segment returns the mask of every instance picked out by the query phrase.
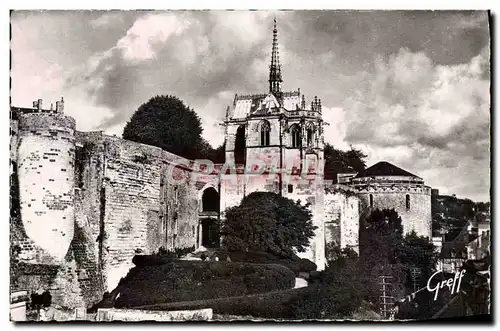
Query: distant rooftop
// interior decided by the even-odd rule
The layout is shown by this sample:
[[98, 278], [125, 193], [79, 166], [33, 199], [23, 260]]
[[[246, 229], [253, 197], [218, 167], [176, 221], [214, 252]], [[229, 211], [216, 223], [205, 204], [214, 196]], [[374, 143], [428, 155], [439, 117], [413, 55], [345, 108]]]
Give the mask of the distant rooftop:
[[372, 177], [381, 176], [398, 176], [415, 177], [419, 178], [419, 177], [390, 163], [383, 161], [378, 163], [358, 173], [354, 178]]

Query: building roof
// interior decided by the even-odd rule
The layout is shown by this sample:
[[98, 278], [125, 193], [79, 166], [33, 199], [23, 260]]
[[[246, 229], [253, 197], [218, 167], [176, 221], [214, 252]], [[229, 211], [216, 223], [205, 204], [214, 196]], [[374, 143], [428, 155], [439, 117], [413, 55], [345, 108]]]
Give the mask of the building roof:
[[268, 106], [268, 102], [271, 102], [272, 108], [282, 108], [289, 111], [297, 111], [300, 107], [300, 92], [296, 91], [284, 92], [281, 106], [272, 94], [264, 94], [244, 95], [242, 96], [236, 95], [233, 104], [233, 106], [229, 114], [231, 119], [243, 119], [250, 115], [266, 115], [269, 111]]
[[415, 177], [419, 177], [390, 163], [383, 161], [378, 163], [358, 173], [355, 178], [369, 177], [382, 176], [398, 176]]

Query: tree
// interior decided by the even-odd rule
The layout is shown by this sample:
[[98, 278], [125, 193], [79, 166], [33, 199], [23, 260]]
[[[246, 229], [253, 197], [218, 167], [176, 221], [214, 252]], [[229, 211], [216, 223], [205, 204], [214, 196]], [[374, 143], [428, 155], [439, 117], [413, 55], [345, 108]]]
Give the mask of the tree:
[[362, 224], [360, 235], [360, 252], [363, 259], [371, 266], [383, 264], [392, 264], [396, 262], [396, 254], [394, 248], [399, 246], [402, 240], [403, 234], [402, 220], [394, 209], [389, 210], [387, 209], [381, 210], [377, 209], [372, 212]]
[[[425, 285], [425, 280], [429, 278], [435, 270], [436, 258], [433, 245], [427, 237], [419, 236], [414, 232], [403, 235], [402, 220], [394, 210], [377, 210], [371, 213], [361, 227], [360, 238], [360, 254], [363, 272], [371, 275], [375, 278], [382, 275], [392, 276], [391, 282], [396, 291], [392, 291], [393, 296], [401, 297], [406, 286], [406, 293], [414, 292], [414, 276], [418, 289]], [[370, 290], [372, 298], [378, 296], [381, 291], [377, 283], [376, 286], [372, 286]]]
[[338, 172], [339, 173], [360, 172], [366, 168], [366, 164], [364, 159], [367, 157], [361, 150], [354, 149], [351, 145], [351, 149], [348, 151], [344, 151], [336, 149], [331, 145], [327, 143], [324, 148], [325, 167], [324, 171], [326, 179], [332, 179], [336, 181]]
[[186, 158], [199, 158], [203, 150], [203, 140], [201, 136], [203, 131], [200, 119], [193, 109], [191, 109], [175, 96], [166, 96], [162, 95], [153, 97], [147, 102], [141, 105], [133, 115], [124, 128], [123, 137], [125, 139], [159, 147], [167, 151]]
[[223, 164], [225, 161], [225, 143], [224, 143], [220, 145], [216, 148], [214, 149], [208, 142], [204, 141], [204, 149], [202, 154], [203, 158], [210, 160], [213, 162], [217, 164]]
[[337, 265], [342, 265], [347, 260], [354, 259], [358, 259], [358, 254], [352, 248], [348, 247], [343, 249], [337, 244], [333, 242], [326, 243], [325, 252], [326, 258], [328, 266]]
[[364, 280], [365, 276], [359, 269], [359, 260], [356, 252], [350, 248], [341, 249], [338, 245], [332, 244], [327, 245], [328, 263], [326, 269], [320, 272], [317, 277], [317, 281], [312, 281], [304, 295], [297, 300], [291, 302], [291, 306], [295, 318], [319, 319], [342, 318], [348, 317], [361, 305], [361, 301], [365, 296]]
[[[418, 288], [424, 286], [426, 281], [434, 272], [437, 260], [437, 257], [434, 251], [434, 245], [426, 238], [418, 235], [413, 231], [405, 235], [400, 246], [398, 248], [396, 260], [402, 264], [409, 277], [407, 284], [412, 286], [413, 281], [413, 277], [417, 277], [416, 280]], [[417, 269], [417, 273], [415, 276], [411, 275], [413, 269]]]
[[221, 225], [222, 244], [228, 251], [261, 251], [286, 256], [292, 256], [294, 249], [303, 253], [309, 245], [309, 241], [314, 235], [315, 227], [312, 223], [312, 215], [307, 205], [302, 205], [300, 201], [296, 202], [270, 192], [254, 192], [244, 198], [239, 206], [231, 207], [226, 210], [226, 216]]

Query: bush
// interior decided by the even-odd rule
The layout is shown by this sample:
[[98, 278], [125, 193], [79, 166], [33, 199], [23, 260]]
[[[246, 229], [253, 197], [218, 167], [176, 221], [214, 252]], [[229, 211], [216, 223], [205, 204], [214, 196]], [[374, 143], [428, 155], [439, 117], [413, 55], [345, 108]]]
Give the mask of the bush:
[[251, 295], [239, 296], [179, 303], [163, 304], [146, 308], [152, 310], [186, 310], [195, 309], [212, 308], [214, 314], [228, 315], [249, 316], [256, 318], [262, 318], [285, 319], [290, 320], [338, 318], [344, 318], [350, 316], [359, 308], [360, 302], [351, 299], [346, 291], [325, 288], [324, 286], [310, 286], [297, 289], [291, 289]]
[[299, 266], [300, 272], [307, 272], [316, 271], [317, 267], [315, 263], [307, 259], [303, 258], [299, 261]]
[[320, 282], [322, 273], [318, 271], [311, 271], [309, 274], [309, 283], [315, 283]]
[[143, 259], [140, 266], [134, 261], [136, 265], [121, 282], [119, 286], [113, 291], [113, 297], [119, 295], [115, 302], [114, 306], [118, 308], [125, 307], [134, 307], [162, 303], [187, 301], [245, 295], [293, 288], [295, 281], [295, 274], [283, 266], [216, 261], [171, 261], [161, 264], [158, 259], [152, 258], [148, 260]]
[[353, 296], [353, 289], [349, 288], [319, 285], [315, 285], [313, 286], [309, 286], [302, 296], [298, 297], [294, 301], [290, 303], [291, 307], [291, 314], [298, 319], [339, 319], [348, 317], [360, 306], [360, 300]]
[[303, 296], [307, 292], [308, 288], [300, 288], [298, 289], [290, 289], [250, 295], [211, 299], [178, 303], [170, 303], [147, 307], [151, 310], [188, 310], [208, 308], [213, 308], [213, 314], [245, 316], [250, 316], [258, 318], [293, 319], [294, 317], [291, 304]]
[[161, 247], [157, 253], [153, 255], [137, 255], [131, 260], [136, 266], [153, 265], [159, 265], [171, 262], [180, 258], [194, 251], [195, 249], [193, 245], [192, 247], [182, 248], [177, 248], [173, 251], [169, 251]]
[[232, 261], [245, 262], [251, 263], [272, 264], [277, 264], [285, 266], [291, 270], [297, 275], [302, 272], [306, 272], [308, 273], [317, 269], [316, 264], [311, 261], [307, 259], [301, 259], [295, 255], [289, 256], [278, 256], [273, 254], [262, 252], [230, 252], [229, 255]]
[[156, 255], [165, 257], [176, 258], [180, 258], [186, 255], [195, 251], [195, 246], [180, 248], [176, 248], [172, 251], [170, 251], [166, 249], [162, 246], [161, 248], [160, 246], [158, 253], [154, 255]]

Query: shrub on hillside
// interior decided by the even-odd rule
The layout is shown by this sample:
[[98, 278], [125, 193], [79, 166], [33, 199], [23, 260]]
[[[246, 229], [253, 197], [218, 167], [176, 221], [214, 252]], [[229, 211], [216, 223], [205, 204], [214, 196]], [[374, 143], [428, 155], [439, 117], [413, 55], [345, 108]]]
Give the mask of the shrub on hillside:
[[307, 259], [303, 258], [301, 258], [298, 264], [300, 272], [309, 272], [316, 271], [317, 267], [315, 263]]
[[147, 263], [143, 263], [130, 270], [128, 275], [124, 278], [113, 292], [116, 298], [115, 307], [134, 307], [162, 303], [189, 301], [259, 293], [292, 288], [295, 283], [295, 274], [288, 269], [279, 265], [266, 265], [220, 261], [216, 262], [190, 261], [172, 261], [160, 264], [158, 260], [151, 259]]
[[167, 310], [171, 311], [178, 310], [191, 310], [209, 308], [213, 309], [214, 314], [226, 315], [249, 316], [259, 318], [294, 319], [290, 304], [304, 295], [308, 288], [304, 288], [292, 289], [269, 292], [250, 295], [210, 299], [187, 302], [183, 302], [160, 304], [148, 307], [151, 310]]
[[195, 251], [195, 247], [194, 245], [190, 247], [175, 248], [172, 252], [172, 250], [168, 250], [162, 246], [163, 247], [160, 247], [157, 254], [156, 255], [162, 256], [175, 258], [179, 258], [184, 256]]
[[193, 247], [180, 248], [176, 248], [172, 251], [167, 250], [162, 246], [157, 253], [153, 255], [137, 255], [131, 260], [136, 266], [151, 265], [158, 265], [167, 263], [180, 258], [194, 251], [196, 247], [192, 246]]
[[184, 310], [210, 308], [213, 309], [214, 314], [246, 316], [251, 316], [255, 318], [269, 318], [293, 320], [325, 318], [343, 318], [351, 316], [359, 307], [360, 303], [351, 299], [340, 291], [336, 292], [328, 291], [325, 292], [325, 288], [321, 286], [310, 286], [308, 287], [276, 291], [268, 293], [212, 299], [190, 302], [163, 304], [147, 308], [153, 310]]
[[358, 309], [361, 301], [359, 300], [353, 295], [354, 289], [350, 287], [341, 287], [319, 285], [309, 286], [302, 296], [298, 297], [290, 304], [293, 317], [299, 319], [341, 319], [351, 315]]
[[277, 264], [285, 266], [291, 270], [296, 274], [303, 272], [307, 273], [318, 269], [315, 263], [307, 259], [302, 259], [294, 255], [284, 256], [280, 256], [268, 253], [262, 252], [230, 252], [229, 255], [232, 261], [253, 263], [270, 264]]

